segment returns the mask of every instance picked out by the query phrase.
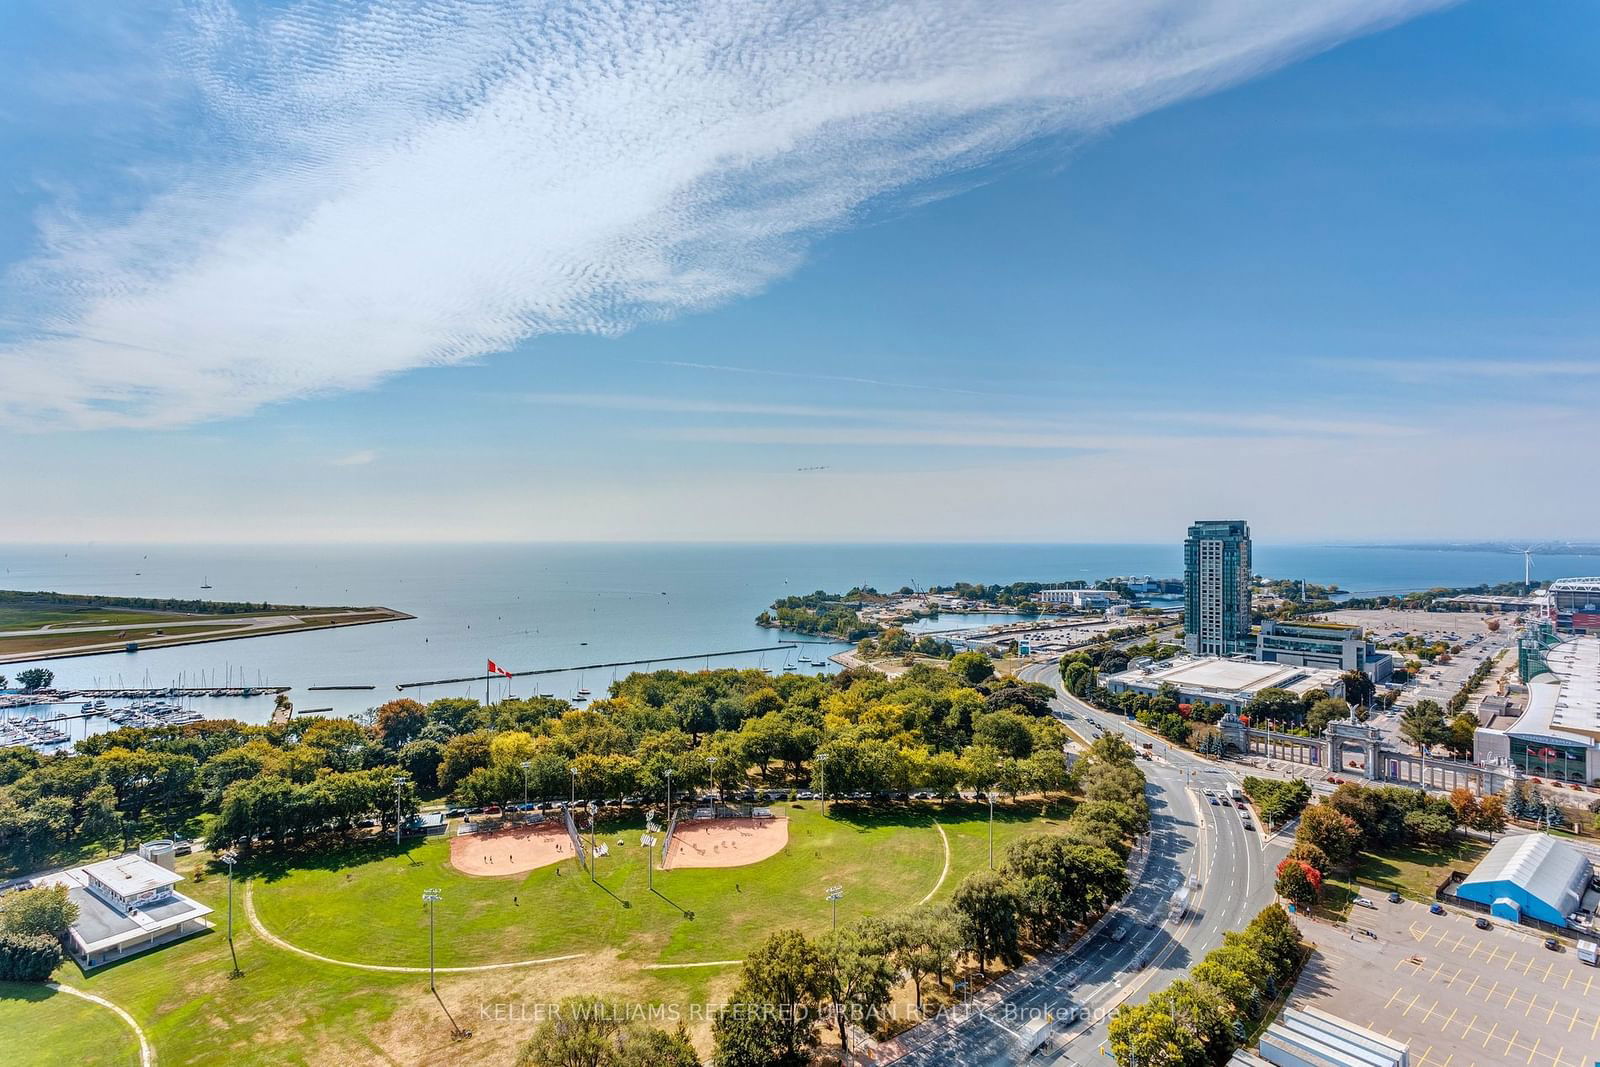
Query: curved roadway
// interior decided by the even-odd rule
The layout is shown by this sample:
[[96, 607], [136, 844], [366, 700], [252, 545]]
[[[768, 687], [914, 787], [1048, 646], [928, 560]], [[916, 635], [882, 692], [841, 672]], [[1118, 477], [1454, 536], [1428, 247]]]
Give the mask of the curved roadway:
[[[959, 1064], [965, 1067], [989, 1067], [1022, 1062], [1103, 1067], [1109, 1063], [1105, 1022], [1114, 1008], [1127, 999], [1138, 1002], [1177, 979], [1222, 941], [1224, 932], [1241, 928], [1273, 900], [1272, 871], [1287, 849], [1287, 841], [1264, 842], [1260, 829], [1245, 831], [1240, 808], [1208, 804], [1203, 789], [1225, 791], [1240, 779], [1229, 769], [1157, 740], [1155, 758], [1142, 762], [1152, 817], [1146, 866], [1119, 910], [1066, 955], [1025, 968], [1014, 988], [998, 996], [986, 993], [974, 1010], [954, 1012], [905, 1035], [912, 1050], [896, 1062], [913, 1067]], [[1150, 739], [1125, 719], [1098, 712], [1063, 691], [1055, 663], [1025, 668], [1021, 676], [1055, 688], [1054, 714], [1088, 740], [1107, 729], [1121, 733], [1137, 748]], [[1048, 1050], [1027, 1058], [1020, 1052], [1023, 1028], [1047, 1010], [1060, 1020]], [[1195, 878], [1188, 915], [1178, 922], [1170, 919], [1171, 901]], [[1119, 925], [1128, 931], [1121, 941], [1112, 938]]]

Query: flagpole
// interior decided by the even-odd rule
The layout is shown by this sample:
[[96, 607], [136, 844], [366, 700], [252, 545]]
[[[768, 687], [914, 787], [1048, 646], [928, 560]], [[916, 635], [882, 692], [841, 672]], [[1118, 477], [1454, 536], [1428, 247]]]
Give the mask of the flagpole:
[[485, 686], [485, 694], [484, 707], [487, 708], [490, 703], [490, 688], [492, 672], [486, 671]]

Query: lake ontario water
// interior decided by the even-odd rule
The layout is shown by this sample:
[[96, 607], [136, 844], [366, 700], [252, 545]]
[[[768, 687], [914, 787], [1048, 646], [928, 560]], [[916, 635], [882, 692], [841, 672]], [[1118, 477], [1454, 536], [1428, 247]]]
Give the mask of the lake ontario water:
[[[1037, 544], [780, 545], [574, 544], [382, 546], [0, 546], [0, 588], [335, 606], [383, 605], [417, 616], [411, 621], [41, 662], [54, 670], [59, 688], [207, 685], [289, 685], [295, 706], [349, 715], [397, 696], [396, 684], [483, 674], [486, 658], [517, 671], [639, 659], [674, 667], [765, 666], [777, 671], [801, 658], [820, 660], [844, 646], [832, 643], [804, 644], [799, 651], [665, 662], [666, 658], [765, 647], [796, 636], [757, 627], [752, 619], [780, 595], [867, 585], [883, 590], [957, 582], [1090, 580], [1117, 575], [1177, 576], [1182, 570], [1181, 543], [1155, 545]], [[1508, 552], [1263, 544], [1254, 547], [1257, 573], [1338, 585], [1358, 595], [1519, 580], [1523, 558]], [[495, 681], [490, 695], [572, 694], [582, 686], [601, 696], [610, 681], [644, 665]], [[206, 716], [266, 721], [271, 698], [202, 698], [190, 703]], [[1538, 556], [1533, 575], [1539, 580], [1600, 573], [1600, 557]], [[447, 695], [484, 696], [480, 680], [404, 691], [424, 701]], [[372, 685], [372, 690], [314, 692], [309, 686]], [[0, 664], [10, 678], [30, 664]]]

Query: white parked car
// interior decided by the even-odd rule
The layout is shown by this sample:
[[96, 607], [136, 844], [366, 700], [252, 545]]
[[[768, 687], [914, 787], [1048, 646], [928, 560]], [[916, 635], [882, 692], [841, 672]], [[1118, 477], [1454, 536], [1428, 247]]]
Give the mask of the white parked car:
[[1374, 902], [1367, 898], [1361, 897], [1357, 897], [1354, 901], [1355, 905], [1375, 910], [1376, 906]]

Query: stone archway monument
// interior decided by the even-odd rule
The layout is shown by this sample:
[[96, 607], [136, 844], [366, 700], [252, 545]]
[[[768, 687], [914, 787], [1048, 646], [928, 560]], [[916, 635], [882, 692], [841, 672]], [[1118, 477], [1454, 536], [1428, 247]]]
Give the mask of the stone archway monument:
[[1328, 725], [1326, 736], [1330, 757], [1329, 768], [1340, 773], [1358, 774], [1368, 780], [1379, 780], [1382, 776], [1382, 765], [1380, 760], [1381, 734], [1376, 728], [1364, 724], [1346, 721], [1334, 721]]

